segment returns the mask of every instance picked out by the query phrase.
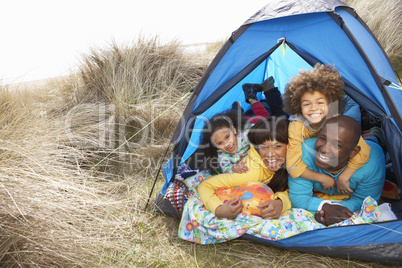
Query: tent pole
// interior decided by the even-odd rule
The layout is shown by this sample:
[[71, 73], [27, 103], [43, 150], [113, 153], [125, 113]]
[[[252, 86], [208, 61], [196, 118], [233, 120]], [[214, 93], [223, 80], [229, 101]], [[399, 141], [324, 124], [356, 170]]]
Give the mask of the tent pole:
[[171, 143], [171, 141], [168, 146], [162, 159], [162, 161], [159, 168], [154, 180], [151, 190], [149, 194], [149, 196], [147, 200], [146, 204], [144, 208], [144, 212], [147, 208], [151, 197], [157, 180], [161, 170], [164, 159], [165, 160], [167, 153], [169, 150]]

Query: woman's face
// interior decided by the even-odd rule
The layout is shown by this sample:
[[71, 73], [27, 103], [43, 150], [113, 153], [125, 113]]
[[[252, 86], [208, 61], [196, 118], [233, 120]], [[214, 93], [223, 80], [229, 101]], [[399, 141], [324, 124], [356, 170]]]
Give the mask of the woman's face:
[[265, 142], [259, 145], [258, 146], [258, 152], [268, 169], [274, 172], [278, 171], [283, 165], [285, 161], [287, 149], [287, 145], [284, 143], [279, 142], [275, 140], [271, 141], [266, 140]]
[[212, 143], [220, 150], [225, 152], [228, 153], [233, 154], [237, 152], [238, 148], [237, 144], [236, 131], [234, 128], [223, 127], [223, 128], [216, 130], [213, 134], [211, 138]]

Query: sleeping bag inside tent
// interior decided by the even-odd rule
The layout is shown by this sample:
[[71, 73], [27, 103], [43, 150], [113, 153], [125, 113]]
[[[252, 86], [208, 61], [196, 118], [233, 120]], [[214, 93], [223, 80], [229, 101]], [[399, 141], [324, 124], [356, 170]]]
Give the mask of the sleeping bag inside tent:
[[[317, 1], [271, 1], [234, 32], [218, 53], [195, 88], [171, 139], [172, 155], [163, 167], [165, 183], [154, 203], [154, 209], [178, 218], [178, 212], [165, 196], [178, 171], [178, 167], [185, 164], [195, 171], [205, 164], [202, 150], [198, 148], [200, 144], [202, 130], [206, 121], [215, 115], [231, 108], [234, 102], [238, 100], [245, 112], [250, 110], [250, 105], [246, 103], [242, 87], [243, 83], [260, 83], [270, 76], [274, 77], [276, 86], [282, 94], [286, 85], [292, 77], [298, 74], [301, 69], [311, 70], [316, 63], [333, 65], [340, 73], [345, 84], [344, 91], [362, 108], [362, 128], [379, 127], [384, 138], [383, 146], [387, 157], [387, 180], [391, 180], [395, 185], [402, 185], [402, 91], [394, 68], [376, 38], [352, 8], [337, 0]], [[397, 197], [391, 201], [393, 210], [400, 219], [391, 221], [330, 228], [310, 231], [280, 240], [273, 241], [246, 234], [241, 237], [257, 242], [278, 247], [345, 258], [351, 258], [395, 264], [402, 264], [402, 255], [400, 249], [402, 241], [401, 203]], [[257, 96], [262, 101], [264, 97], [260, 92]], [[367, 120], [368, 126], [363, 125]], [[366, 120], [363, 115], [371, 119]]]

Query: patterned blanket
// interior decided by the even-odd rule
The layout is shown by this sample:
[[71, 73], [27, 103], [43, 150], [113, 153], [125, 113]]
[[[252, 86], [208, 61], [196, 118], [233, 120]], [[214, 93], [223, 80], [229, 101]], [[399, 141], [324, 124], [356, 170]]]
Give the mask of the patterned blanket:
[[265, 220], [260, 217], [242, 213], [232, 220], [217, 217], [205, 208], [199, 198], [196, 188], [203, 180], [209, 176], [208, 171], [202, 171], [186, 179], [185, 182], [188, 187], [187, 197], [188, 199], [184, 205], [178, 233], [179, 237], [185, 240], [201, 244], [208, 244], [225, 242], [239, 237], [246, 233], [259, 238], [270, 240], [278, 240], [286, 238], [308, 231], [336, 226], [348, 225], [366, 223], [370, 223], [378, 221], [380, 214], [376, 201], [370, 197], [365, 198], [360, 211], [355, 212], [351, 218], [342, 222], [332, 225], [328, 227], [315, 221], [313, 214], [303, 209], [293, 208], [287, 211], [283, 212], [279, 219], [271, 220]]

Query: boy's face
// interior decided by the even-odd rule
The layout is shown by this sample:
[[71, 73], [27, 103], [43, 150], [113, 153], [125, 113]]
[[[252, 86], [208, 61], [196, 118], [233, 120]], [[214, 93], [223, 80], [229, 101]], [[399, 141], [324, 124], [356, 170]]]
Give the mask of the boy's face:
[[312, 93], [306, 92], [301, 98], [301, 108], [302, 114], [308, 121], [313, 128], [317, 129], [325, 119], [328, 114], [329, 108], [328, 102], [324, 94], [316, 91]]
[[237, 152], [238, 148], [237, 144], [236, 131], [233, 127], [231, 128], [223, 127], [223, 128], [216, 130], [213, 134], [211, 138], [212, 143], [220, 150], [225, 152], [228, 153], [233, 154]]

